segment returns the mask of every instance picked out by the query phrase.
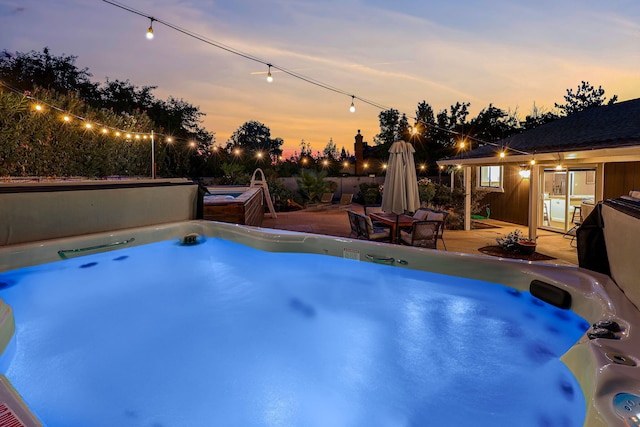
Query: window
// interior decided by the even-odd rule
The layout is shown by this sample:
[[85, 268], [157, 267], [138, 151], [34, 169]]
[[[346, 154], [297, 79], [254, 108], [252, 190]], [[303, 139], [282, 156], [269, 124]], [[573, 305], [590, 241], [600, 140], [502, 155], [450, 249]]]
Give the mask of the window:
[[478, 186], [482, 188], [491, 189], [502, 189], [502, 166], [483, 166], [479, 168], [479, 181]]

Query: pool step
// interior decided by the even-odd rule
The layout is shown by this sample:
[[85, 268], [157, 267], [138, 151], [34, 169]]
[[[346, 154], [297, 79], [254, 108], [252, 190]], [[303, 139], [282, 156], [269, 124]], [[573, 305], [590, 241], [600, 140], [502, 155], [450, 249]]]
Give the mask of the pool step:
[[9, 381], [4, 375], [0, 375], [0, 427], [42, 427], [42, 423], [31, 412], [16, 390], [12, 386]]

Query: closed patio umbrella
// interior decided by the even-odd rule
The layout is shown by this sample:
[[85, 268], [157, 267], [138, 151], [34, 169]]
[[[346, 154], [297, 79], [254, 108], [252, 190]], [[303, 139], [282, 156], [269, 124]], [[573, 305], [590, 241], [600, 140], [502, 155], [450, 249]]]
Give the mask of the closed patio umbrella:
[[414, 158], [415, 149], [411, 143], [405, 142], [405, 146], [407, 163], [407, 167], [405, 168], [406, 176], [407, 207], [407, 211], [413, 212], [417, 211], [420, 207], [419, 192], [418, 187], [416, 170]]
[[413, 154], [415, 151], [412, 145], [404, 141], [400, 140], [393, 143], [389, 151], [390, 154], [384, 183], [384, 187], [382, 201], [382, 210], [386, 212], [392, 212], [398, 214], [403, 214], [407, 211], [413, 212], [419, 209], [420, 206], [415, 165]]

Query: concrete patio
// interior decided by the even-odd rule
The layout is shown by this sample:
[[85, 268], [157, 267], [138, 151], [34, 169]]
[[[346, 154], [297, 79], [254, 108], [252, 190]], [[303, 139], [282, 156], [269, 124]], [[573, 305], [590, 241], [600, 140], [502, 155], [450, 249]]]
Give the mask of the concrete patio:
[[[321, 209], [313, 208], [296, 211], [278, 213], [276, 220], [265, 215], [262, 227], [344, 237], [349, 237], [350, 229], [347, 213], [336, 206]], [[444, 239], [448, 251], [482, 255], [477, 249], [485, 246], [496, 245], [496, 238], [508, 233], [518, 228], [526, 233], [527, 227], [489, 219], [481, 221], [482, 223], [496, 228], [488, 228], [474, 229], [470, 231], [456, 230], [445, 230]], [[569, 239], [563, 237], [561, 233], [539, 230], [536, 252], [555, 258], [549, 261], [539, 261], [541, 262], [571, 266], [578, 266], [576, 247], [572, 247]], [[363, 213], [363, 207], [357, 204], [353, 204], [352, 209], [357, 212]], [[437, 249], [444, 250], [440, 242]]]

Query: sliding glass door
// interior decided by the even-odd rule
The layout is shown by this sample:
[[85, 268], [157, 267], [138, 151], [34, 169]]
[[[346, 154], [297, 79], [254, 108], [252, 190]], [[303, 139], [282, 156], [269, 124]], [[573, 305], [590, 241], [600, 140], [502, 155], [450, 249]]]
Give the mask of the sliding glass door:
[[580, 215], [583, 205], [593, 203], [595, 196], [595, 168], [572, 168], [564, 169], [551, 168], [544, 169], [542, 184], [543, 202], [541, 220], [539, 226], [564, 232], [573, 227], [574, 222], [580, 221]]

